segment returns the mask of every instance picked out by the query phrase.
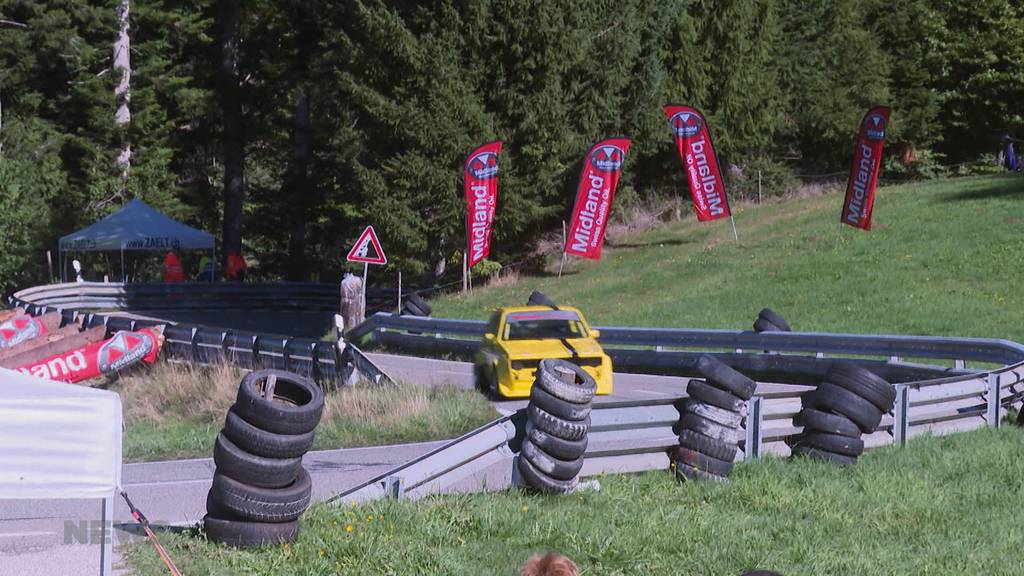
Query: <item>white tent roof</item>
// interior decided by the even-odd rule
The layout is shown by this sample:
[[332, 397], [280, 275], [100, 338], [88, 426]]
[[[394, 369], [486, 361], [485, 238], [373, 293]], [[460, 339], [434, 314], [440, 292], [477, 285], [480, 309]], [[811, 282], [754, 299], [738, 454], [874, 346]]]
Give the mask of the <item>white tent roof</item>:
[[116, 212], [85, 228], [61, 238], [59, 244], [61, 251], [94, 251], [151, 250], [162, 251], [184, 249], [214, 249], [214, 237], [207, 232], [190, 227], [174, 220], [155, 210], [141, 200], [133, 199]]
[[110, 498], [120, 484], [122, 461], [122, 414], [120, 397], [115, 393], [76, 385], [60, 383], [28, 376], [18, 372], [0, 368], [0, 455], [0, 499], [97, 498]]

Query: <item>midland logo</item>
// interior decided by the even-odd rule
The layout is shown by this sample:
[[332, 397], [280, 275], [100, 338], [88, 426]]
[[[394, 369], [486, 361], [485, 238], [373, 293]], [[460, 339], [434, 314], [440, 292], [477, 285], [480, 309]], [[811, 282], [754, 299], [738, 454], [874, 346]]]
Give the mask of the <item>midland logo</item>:
[[612, 145], [602, 145], [593, 151], [591, 155], [591, 163], [596, 170], [603, 172], [616, 172], [620, 170], [624, 159], [625, 154], [619, 147]]
[[497, 155], [492, 152], [481, 152], [470, 159], [467, 163], [467, 170], [475, 179], [489, 179], [493, 178], [497, 175], [498, 171]]
[[695, 136], [700, 132], [702, 125], [700, 117], [695, 114], [688, 112], [678, 112], [669, 119], [670, 126], [677, 137], [684, 138], [689, 138]]
[[142, 333], [121, 331], [102, 346], [97, 353], [98, 368], [101, 373], [105, 373], [118, 370], [137, 361], [147, 355], [152, 349], [152, 344], [149, 338]]
[[16, 318], [0, 324], [0, 348], [6, 348], [15, 346], [40, 335], [42, 331], [38, 322], [30, 318]]
[[872, 113], [865, 119], [864, 134], [867, 140], [883, 140], [885, 137], [886, 121], [885, 117], [876, 113]]

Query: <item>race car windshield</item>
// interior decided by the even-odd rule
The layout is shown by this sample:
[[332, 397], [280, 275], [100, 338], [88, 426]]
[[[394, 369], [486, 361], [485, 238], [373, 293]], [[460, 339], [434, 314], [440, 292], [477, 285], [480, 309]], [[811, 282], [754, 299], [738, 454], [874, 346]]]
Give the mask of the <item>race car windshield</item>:
[[524, 340], [547, 339], [580, 338], [585, 336], [585, 330], [577, 314], [566, 311], [555, 311], [542, 313], [519, 313], [511, 314], [506, 318], [505, 335], [505, 340]]

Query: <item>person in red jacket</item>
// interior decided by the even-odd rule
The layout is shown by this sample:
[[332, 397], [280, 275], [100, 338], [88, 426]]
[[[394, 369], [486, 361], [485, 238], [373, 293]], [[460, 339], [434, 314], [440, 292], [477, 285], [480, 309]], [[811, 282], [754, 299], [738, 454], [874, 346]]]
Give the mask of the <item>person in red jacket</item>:
[[234, 251], [228, 254], [226, 263], [225, 276], [228, 281], [244, 281], [246, 272], [246, 262], [239, 252]]
[[179, 259], [175, 252], [171, 251], [166, 254], [163, 263], [163, 281], [166, 283], [179, 283], [184, 282], [183, 268]]

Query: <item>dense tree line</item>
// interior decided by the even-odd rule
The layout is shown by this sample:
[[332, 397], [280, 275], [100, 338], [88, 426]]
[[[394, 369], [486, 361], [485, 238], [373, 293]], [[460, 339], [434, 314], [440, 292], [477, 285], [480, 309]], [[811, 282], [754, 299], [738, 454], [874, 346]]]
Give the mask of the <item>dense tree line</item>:
[[[260, 277], [275, 278], [336, 277], [345, 247], [366, 223], [375, 223], [393, 265], [429, 281], [459, 259], [464, 235], [459, 163], [472, 147], [489, 139], [504, 139], [494, 258], [516, 260], [568, 213], [583, 150], [601, 136], [623, 134], [634, 138], [621, 187], [641, 197], [686, 189], [660, 108], [667, 101], [697, 105], [707, 114], [723, 162], [738, 169], [759, 167], [796, 175], [845, 170], [857, 122], [869, 104], [886, 103], [894, 108], [888, 143], [891, 156], [959, 162], [995, 152], [1001, 133], [1024, 133], [1024, 7], [1000, 0], [925, 0], [848, 2], [841, 0], [439, 0], [427, 2], [370, 0], [131, 0], [130, 21], [131, 65], [130, 124], [115, 123], [115, 90], [122, 72], [111, 66], [121, 0], [0, 0], [0, 251], [0, 286], [24, 285], [45, 277], [43, 253], [61, 235], [103, 216], [134, 196], [205, 230], [220, 230], [225, 247], [242, 242]], [[117, 159], [128, 142], [132, 159], [126, 180]]]

